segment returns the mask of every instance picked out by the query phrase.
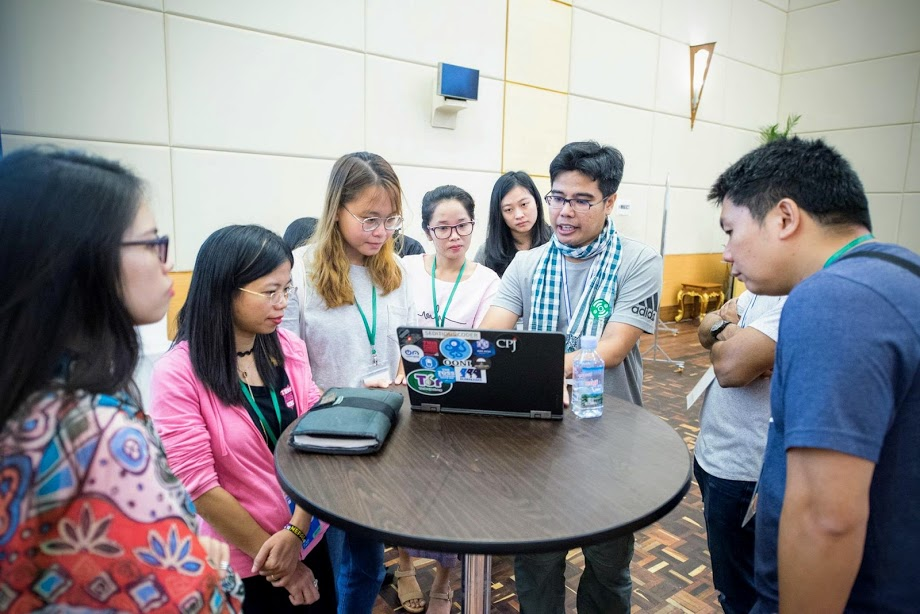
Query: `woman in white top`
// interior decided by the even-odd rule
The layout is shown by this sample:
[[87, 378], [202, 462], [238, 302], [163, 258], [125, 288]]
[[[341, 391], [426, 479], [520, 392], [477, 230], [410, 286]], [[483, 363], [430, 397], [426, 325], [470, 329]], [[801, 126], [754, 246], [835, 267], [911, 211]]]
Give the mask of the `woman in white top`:
[[[295, 250], [291, 281], [298, 289], [286, 308], [282, 326], [297, 333], [310, 347], [309, 357], [314, 380], [322, 390], [332, 387], [385, 386], [396, 380], [399, 358], [396, 327], [414, 323], [414, 311], [404, 269], [396, 253], [392, 234], [402, 226], [402, 194], [398, 179], [391, 166], [380, 156], [365, 151], [342, 156], [333, 166], [325, 200], [324, 210], [314, 234], [306, 246]], [[345, 614], [371, 613], [383, 577], [383, 543], [329, 528], [327, 538], [336, 578], [339, 612]]]
[[[500, 281], [495, 271], [466, 259], [474, 226], [474, 200], [465, 190], [452, 185], [443, 185], [425, 194], [422, 204], [422, 228], [426, 236], [434, 244], [435, 254], [407, 256], [403, 259], [409, 278], [409, 282], [416, 307], [418, 325], [430, 327], [475, 328], [479, 325], [490, 306], [492, 298], [497, 291]], [[449, 585], [449, 571], [458, 564], [458, 556], [454, 554], [399, 548], [399, 566], [396, 573], [398, 593], [404, 609], [412, 614], [425, 610], [425, 602], [414, 578], [415, 570], [411, 560], [413, 556], [434, 559], [437, 563], [435, 576], [429, 596], [427, 613], [434, 614], [451, 612], [452, 594]]]

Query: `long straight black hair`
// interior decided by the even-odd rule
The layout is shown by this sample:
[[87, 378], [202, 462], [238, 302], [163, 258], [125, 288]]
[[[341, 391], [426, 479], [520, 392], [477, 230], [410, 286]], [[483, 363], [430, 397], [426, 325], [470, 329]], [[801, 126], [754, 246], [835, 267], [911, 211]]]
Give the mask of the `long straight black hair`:
[[139, 396], [131, 379], [139, 357], [139, 341], [130, 315], [122, 299], [121, 244], [124, 234], [134, 222], [142, 196], [142, 182], [118, 163], [81, 153], [45, 147], [13, 152], [0, 160], [0, 365], [0, 417], [3, 425], [33, 392], [62, 390], [69, 394], [82, 390], [92, 393], [128, 392], [139, 403]]
[[[178, 332], [174, 343], [188, 341], [191, 364], [199, 380], [222, 401], [229, 405], [239, 405], [245, 402], [240, 386], [237, 367], [233, 312], [234, 299], [241, 293], [240, 288], [270, 273], [285, 262], [293, 265], [292, 253], [281, 237], [269, 230], [257, 225], [235, 225], [222, 228], [211, 234], [201, 246], [196, 259], [187, 300], [178, 315]], [[277, 390], [280, 383], [279, 367], [283, 368], [284, 358], [276, 330], [270, 334], [256, 336], [254, 347], [255, 365], [264, 383]]]
[[534, 199], [537, 210], [537, 219], [531, 230], [531, 249], [549, 241], [552, 236], [552, 230], [544, 221], [543, 201], [534, 182], [528, 174], [522, 171], [509, 171], [501, 176], [493, 186], [490, 202], [487, 234], [484, 246], [484, 256], [482, 264], [491, 269], [501, 277], [517, 252], [513, 236], [510, 229], [502, 216], [501, 201], [512, 189], [519, 186], [529, 191]]

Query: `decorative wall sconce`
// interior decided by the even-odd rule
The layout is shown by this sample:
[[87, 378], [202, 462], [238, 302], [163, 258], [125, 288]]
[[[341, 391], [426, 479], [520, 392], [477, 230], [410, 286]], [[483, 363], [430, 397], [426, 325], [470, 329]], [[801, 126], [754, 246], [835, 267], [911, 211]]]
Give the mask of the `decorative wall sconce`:
[[716, 43], [710, 43], [690, 46], [690, 65], [691, 99], [690, 122], [692, 130], [708, 72]]

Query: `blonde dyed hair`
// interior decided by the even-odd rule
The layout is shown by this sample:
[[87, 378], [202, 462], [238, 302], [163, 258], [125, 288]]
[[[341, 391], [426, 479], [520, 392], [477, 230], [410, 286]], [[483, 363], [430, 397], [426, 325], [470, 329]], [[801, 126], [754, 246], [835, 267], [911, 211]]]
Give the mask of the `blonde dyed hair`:
[[[394, 207], [393, 215], [402, 215], [402, 193], [398, 178], [390, 164], [380, 156], [369, 152], [356, 152], [344, 156], [337, 160], [332, 169], [324, 203], [324, 210], [311, 241], [316, 246], [314, 250], [310, 278], [317, 292], [324, 300], [329, 309], [355, 303], [355, 298], [349, 275], [350, 265], [345, 249], [345, 241], [338, 226], [338, 215], [341, 208], [355, 200], [367, 188], [376, 187], [386, 193]], [[375, 287], [385, 296], [400, 286], [403, 280], [402, 272], [397, 260], [397, 247], [391, 235], [376, 255], [365, 258], [365, 265]]]

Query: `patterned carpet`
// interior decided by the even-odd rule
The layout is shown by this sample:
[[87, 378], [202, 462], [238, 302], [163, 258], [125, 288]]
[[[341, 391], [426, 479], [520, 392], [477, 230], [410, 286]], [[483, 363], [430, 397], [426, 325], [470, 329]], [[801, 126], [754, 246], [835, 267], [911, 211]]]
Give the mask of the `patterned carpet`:
[[[712, 581], [699, 489], [694, 481], [682, 502], [665, 518], [636, 533], [636, 544], [631, 569], [634, 587], [631, 612], [675, 613], [680, 612], [707, 613], [720, 611]], [[652, 360], [653, 337], [646, 334], [639, 344], [645, 358], [644, 399], [646, 408], [666, 421], [679, 433], [692, 451], [695, 445], [699, 421], [699, 404], [687, 411], [685, 397], [709, 365], [708, 353], [699, 345], [696, 335], [697, 322], [693, 320], [671, 325], [677, 332], [672, 334], [663, 330], [659, 332], [658, 347], [672, 359], [686, 361], [682, 373], [671, 364], [659, 360], [665, 357], [660, 350], [655, 355], [659, 361]], [[495, 556], [492, 562], [492, 613], [519, 613], [514, 584], [513, 558], [506, 556]], [[575, 598], [580, 574], [584, 564], [581, 551], [577, 549], [568, 553], [566, 571], [567, 585], [566, 612], [575, 612]], [[387, 584], [377, 599], [373, 614], [403, 612], [394, 585]], [[433, 576], [434, 562], [417, 558], [418, 579], [424, 594], [428, 592]], [[457, 599], [460, 585], [459, 567], [450, 581], [455, 590], [453, 612], [461, 612]], [[397, 558], [396, 548], [386, 551], [387, 566], [395, 565]]]

